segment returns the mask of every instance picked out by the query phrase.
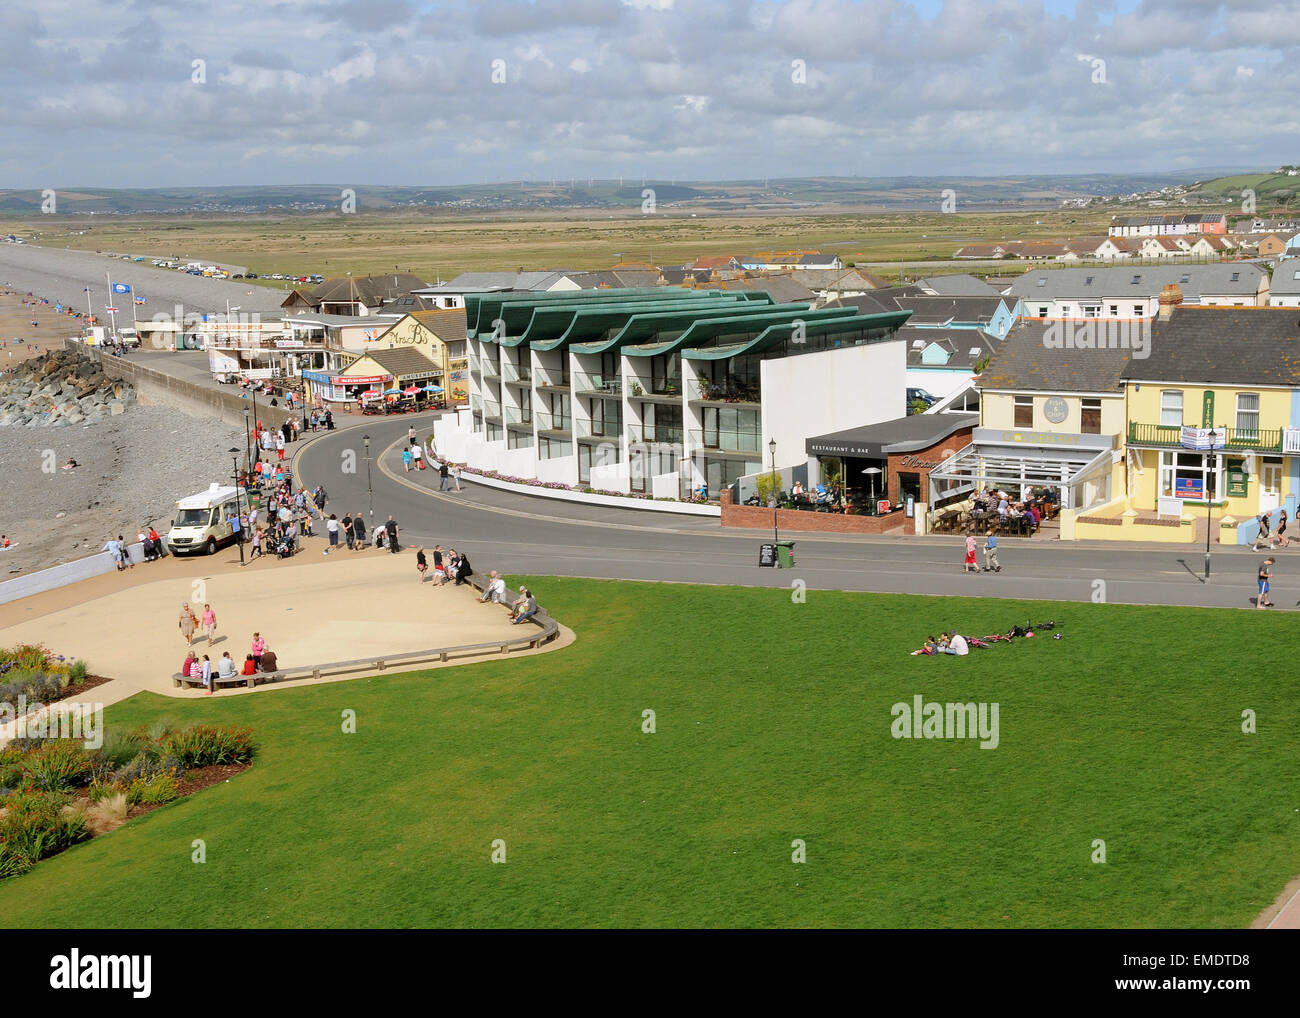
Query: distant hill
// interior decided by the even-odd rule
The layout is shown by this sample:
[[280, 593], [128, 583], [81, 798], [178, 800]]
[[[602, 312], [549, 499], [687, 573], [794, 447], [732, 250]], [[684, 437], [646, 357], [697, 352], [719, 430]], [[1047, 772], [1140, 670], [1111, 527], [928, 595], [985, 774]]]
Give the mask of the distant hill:
[[1300, 177], [1274, 173], [1256, 173], [1225, 176], [1196, 182], [1190, 197], [1218, 198], [1240, 202], [1246, 189], [1254, 191], [1258, 210], [1264, 212], [1273, 207], [1294, 206], [1300, 190]]
[[[1146, 191], [1196, 182], [1194, 173], [1174, 172], [1165, 174], [1032, 175], [1009, 177], [900, 177], [858, 178], [820, 177], [730, 181], [580, 180], [522, 181], [430, 187], [378, 185], [355, 186], [355, 211], [376, 213], [419, 210], [465, 210], [634, 209], [642, 205], [648, 187], [661, 210], [725, 209], [774, 211], [815, 207], [867, 207], [888, 210], [938, 210], [947, 190], [953, 192], [958, 210], [1038, 209], [1054, 207], [1063, 200]], [[77, 215], [318, 213], [340, 211], [346, 195], [342, 186], [254, 186], [115, 189], [81, 187], [57, 192], [57, 214]], [[40, 214], [42, 194], [34, 190], [0, 190], [0, 212]], [[1204, 187], [1240, 180], [1248, 177], [1227, 177], [1205, 183]], [[1300, 178], [1274, 178], [1296, 186]]]

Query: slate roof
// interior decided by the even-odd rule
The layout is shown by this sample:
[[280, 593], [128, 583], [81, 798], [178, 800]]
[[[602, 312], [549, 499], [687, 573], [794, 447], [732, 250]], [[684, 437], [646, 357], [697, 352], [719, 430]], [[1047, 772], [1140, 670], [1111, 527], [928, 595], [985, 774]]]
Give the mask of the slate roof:
[[467, 335], [467, 321], [465, 308], [454, 309], [433, 309], [414, 312], [413, 317], [432, 331], [447, 344], [466, 341]]
[[964, 297], [938, 296], [907, 296], [895, 295], [892, 301], [898, 309], [913, 311], [909, 323], [914, 325], [941, 324], [955, 321], [959, 322], [984, 324], [990, 322], [1006, 298], [998, 296]]
[[[701, 285], [700, 289], [717, 289], [729, 291], [744, 290], [748, 291], [767, 292], [775, 303], [814, 302], [817, 296], [814, 292], [794, 281], [788, 273], [777, 273], [710, 281]], [[892, 307], [885, 310], [898, 310]]]
[[399, 377], [411, 374], [426, 373], [442, 368], [414, 346], [389, 349], [371, 350], [364, 354], [383, 368], [386, 373]]
[[1048, 348], [1045, 342], [1049, 328], [1062, 329], [1062, 323], [1031, 321], [1015, 325], [997, 347], [990, 363], [978, 379], [978, 388], [1038, 392], [1119, 392], [1121, 375], [1133, 352], [1129, 349], [1094, 349]]
[[1288, 296], [1300, 295], [1300, 264], [1294, 264], [1290, 259], [1282, 261], [1275, 270], [1272, 277], [1271, 294]]
[[918, 285], [926, 291], [931, 291], [937, 294], [951, 296], [992, 296], [1001, 294], [1001, 290], [968, 273], [934, 276], [918, 280]]
[[[960, 369], [973, 370], [975, 364], [986, 355], [992, 355], [999, 345], [999, 340], [980, 329], [951, 329], [919, 328], [913, 326], [909, 323], [899, 329], [895, 338], [905, 341], [907, 366], [911, 368]], [[942, 364], [927, 364], [921, 359], [927, 348], [936, 343], [949, 354], [948, 360]], [[923, 342], [926, 346], [915, 348], [916, 342]]]
[[855, 269], [807, 269], [801, 268], [792, 271], [791, 276], [795, 281], [812, 290], [840, 291], [851, 290], [870, 290], [876, 288], [876, 284]]
[[[1258, 265], [1247, 263], [1225, 263], [1204, 265], [1140, 266], [1072, 268], [1028, 271], [1010, 287], [1009, 294], [1031, 301], [1035, 298], [1122, 297], [1129, 295], [1140, 297], [1157, 296], [1165, 284], [1179, 284], [1187, 300], [1202, 294], [1255, 296], [1264, 272]], [[1181, 282], [1184, 275], [1188, 276], [1188, 282]], [[1043, 285], [1037, 285], [1040, 279], [1046, 280]]]
[[839, 297], [831, 300], [824, 306], [830, 308], [855, 308], [861, 313], [869, 314], [890, 312], [899, 310], [896, 297], [916, 297], [925, 296], [924, 291], [914, 285], [909, 286], [880, 288], [867, 294], [849, 297]]
[[304, 294], [314, 307], [318, 308], [325, 303], [339, 303], [360, 302], [369, 307], [377, 307], [384, 301], [400, 297], [427, 285], [424, 281], [413, 275], [400, 273], [361, 277], [353, 276], [328, 279]]
[[1149, 358], [1132, 361], [1123, 372], [1123, 378], [1139, 381], [1182, 382], [1194, 384], [1300, 386], [1300, 308], [1179, 308], [1166, 320], [1157, 320], [1152, 329]]

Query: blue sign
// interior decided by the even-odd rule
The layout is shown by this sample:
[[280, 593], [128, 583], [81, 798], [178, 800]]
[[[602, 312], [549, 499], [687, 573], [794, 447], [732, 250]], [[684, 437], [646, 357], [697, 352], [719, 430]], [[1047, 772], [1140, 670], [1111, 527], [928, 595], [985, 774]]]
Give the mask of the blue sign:
[[1200, 478], [1180, 478], [1175, 478], [1175, 497], [1200, 500], [1204, 494], [1204, 481]]
[[304, 379], [323, 385], [332, 385], [331, 377], [328, 373], [312, 371], [303, 371], [302, 375]]

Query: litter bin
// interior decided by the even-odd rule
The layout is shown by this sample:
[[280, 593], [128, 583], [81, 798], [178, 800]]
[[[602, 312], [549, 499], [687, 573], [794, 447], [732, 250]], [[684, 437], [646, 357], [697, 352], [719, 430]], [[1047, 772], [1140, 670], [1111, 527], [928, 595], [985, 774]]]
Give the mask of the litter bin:
[[794, 564], [794, 557], [793, 550], [795, 542], [791, 541], [784, 541], [776, 543], [777, 555], [777, 562], [778, 568], [791, 568]]

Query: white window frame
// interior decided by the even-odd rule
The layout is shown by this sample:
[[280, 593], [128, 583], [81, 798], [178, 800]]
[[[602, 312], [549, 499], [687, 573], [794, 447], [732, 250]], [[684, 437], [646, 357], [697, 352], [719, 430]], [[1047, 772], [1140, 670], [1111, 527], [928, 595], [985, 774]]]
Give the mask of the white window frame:
[[[1185, 396], [1183, 390], [1162, 390], [1160, 396], [1160, 425], [1181, 427], [1184, 422], [1184, 410]], [[1177, 420], [1166, 419], [1169, 414], [1176, 414]], [[1174, 400], [1169, 397], [1176, 397], [1176, 408], [1173, 404]]]
[[[1260, 398], [1259, 393], [1239, 392], [1236, 397], [1236, 408], [1235, 427], [1240, 436], [1243, 432], [1258, 437], [1260, 417]], [[1254, 424], [1243, 424], [1243, 414], [1248, 422], [1253, 415]], [[1253, 408], [1249, 406], [1243, 407], [1243, 401], [1250, 402], [1252, 399], [1254, 404]]]

